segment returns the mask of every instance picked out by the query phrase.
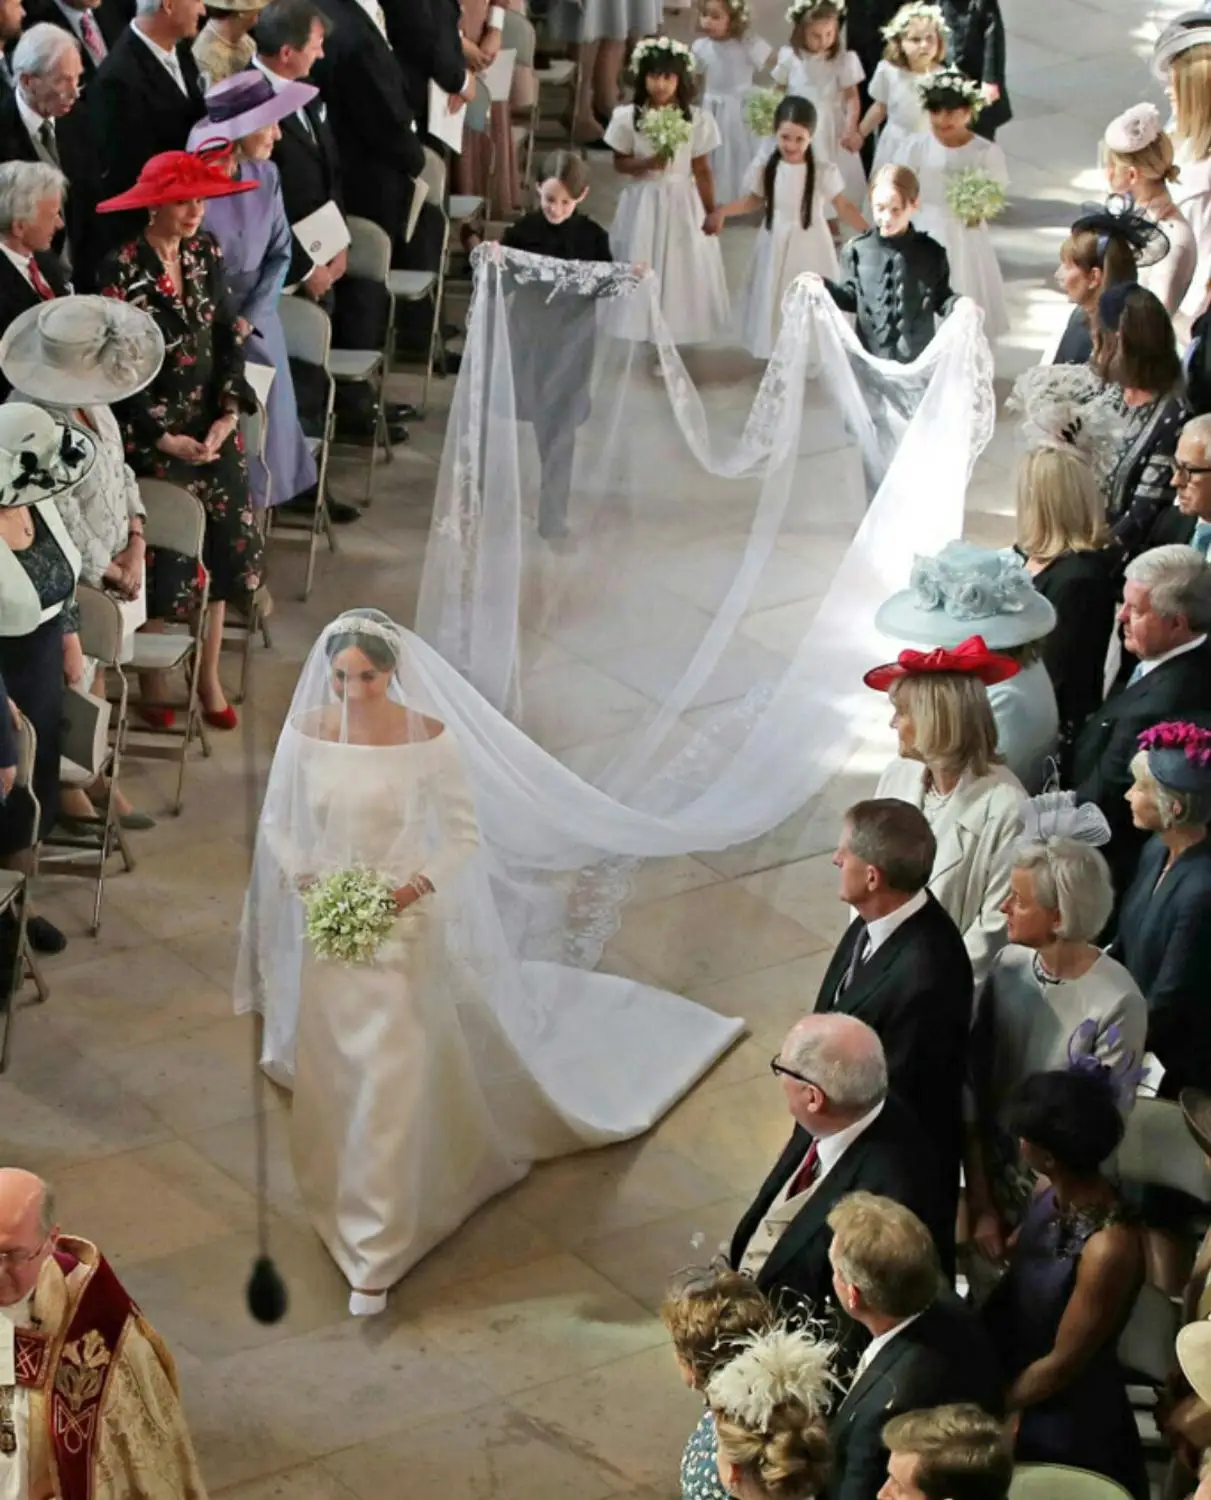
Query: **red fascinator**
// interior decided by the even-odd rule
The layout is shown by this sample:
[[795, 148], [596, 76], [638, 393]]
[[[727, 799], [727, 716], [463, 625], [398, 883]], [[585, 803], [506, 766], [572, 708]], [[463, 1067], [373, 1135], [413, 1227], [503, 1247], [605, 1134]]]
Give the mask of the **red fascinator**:
[[124, 192], [99, 203], [96, 211], [104, 213], [234, 195], [260, 188], [259, 182], [234, 179], [220, 166], [216, 165], [217, 154], [212, 152], [209, 158], [186, 151], [172, 151], [153, 156], [143, 167], [135, 184]]
[[902, 651], [896, 662], [873, 668], [864, 675], [863, 681], [870, 688], [884, 692], [895, 682], [905, 677], [938, 674], [961, 674], [977, 676], [987, 687], [1006, 680], [1020, 672], [1019, 663], [1012, 658], [989, 651], [982, 636], [974, 635], [952, 649], [937, 648], [926, 653], [912, 650]]

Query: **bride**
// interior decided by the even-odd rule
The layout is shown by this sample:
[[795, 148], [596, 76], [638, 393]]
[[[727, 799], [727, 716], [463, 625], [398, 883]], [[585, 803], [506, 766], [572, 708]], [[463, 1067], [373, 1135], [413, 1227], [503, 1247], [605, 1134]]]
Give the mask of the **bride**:
[[[559, 929], [587, 850], [596, 794], [519, 733], [432, 651], [377, 610], [350, 610], [325, 627], [304, 668], [274, 757], [243, 920], [236, 1006], [265, 1016], [263, 1067], [294, 1094], [290, 1130], [294, 1172], [312, 1222], [352, 1288], [351, 1313], [378, 1313], [390, 1287], [480, 1205], [524, 1176], [533, 1161], [631, 1137], [649, 1128], [736, 1039], [742, 1024], [645, 985], [533, 957], [537, 934]], [[389, 878], [399, 915], [372, 963], [348, 964], [316, 955], [305, 933], [302, 893], [316, 881], [359, 865]]]

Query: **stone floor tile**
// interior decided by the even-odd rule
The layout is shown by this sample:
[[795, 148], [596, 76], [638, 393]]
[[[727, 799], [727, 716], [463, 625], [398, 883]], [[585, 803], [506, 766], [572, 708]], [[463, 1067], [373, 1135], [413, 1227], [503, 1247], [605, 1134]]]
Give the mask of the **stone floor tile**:
[[[236, 1484], [217, 1492], [211, 1490], [212, 1500], [356, 1500], [356, 1493], [343, 1484], [328, 1470], [319, 1464], [308, 1464], [262, 1478]], [[379, 1493], [385, 1498], [396, 1492], [389, 1487]], [[391, 1479], [398, 1486], [400, 1470]]]
[[638, 1227], [618, 1230], [594, 1238], [577, 1246], [577, 1255], [622, 1292], [656, 1315], [670, 1278], [686, 1266], [707, 1264], [729, 1241], [759, 1184], [754, 1180], [752, 1193], [747, 1196], [730, 1196], [722, 1201], [673, 1214]]

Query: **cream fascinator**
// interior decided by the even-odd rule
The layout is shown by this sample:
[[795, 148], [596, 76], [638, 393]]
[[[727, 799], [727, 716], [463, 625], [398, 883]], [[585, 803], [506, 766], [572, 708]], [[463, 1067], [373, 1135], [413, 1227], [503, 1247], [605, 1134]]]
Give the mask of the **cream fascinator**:
[[1101, 848], [1111, 840], [1111, 828], [1101, 809], [1094, 803], [1077, 804], [1075, 792], [1052, 790], [1024, 800], [1019, 808], [1024, 830], [1022, 836], [1025, 842], [1046, 844], [1055, 839], [1067, 839]]
[[1117, 451], [1125, 427], [1121, 416], [1115, 408], [1109, 390], [1087, 365], [1038, 365], [1024, 372], [1015, 383], [1005, 409], [1022, 414], [1021, 435], [1029, 451], [1042, 447], [1074, 453], [1095, 468], [1106, 455]]
[[829, 1410], [836, 1381], [830, 1367], [837, 1347], [821, 1340], [809, 1330], [783, 1327], [751, 1334], [743, 1342], [738, 1353], [710, 1378], [705, 1392], [712, 1408], [738, 1421], [749, 1431], [766, 1431], [776, 1408], [792, 1401], [800, 1403], [811, 1417], [822, 1416]]
[[1152, 103], [1141, 103], [1133, 106], [1112, 120], [1107, 127], [1103, 138], [1105, 146], [1110, 150], [1119, 154], [1128, 155], [1142, 150], [1155, 142], [1162, 133], [1163, 125], [1160, 111]]

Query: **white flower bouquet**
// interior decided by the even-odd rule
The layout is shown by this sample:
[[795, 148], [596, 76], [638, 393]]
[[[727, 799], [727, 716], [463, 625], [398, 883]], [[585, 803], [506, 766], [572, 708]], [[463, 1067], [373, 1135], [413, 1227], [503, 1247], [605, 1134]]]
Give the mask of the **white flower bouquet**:
[[302, 893], [306, 916], [305, 931], [317, 957], [353, 964], [371, 964], [399, 914], [391, 883], [379, 873], [359, 866], [339, 871], [316, 882]]
[[672, 161], [682, 147], [690, 143], [692, 132], [692, 123], [676, 105], [644, 110], [640, 125], [640, 132], [652, 146], [657, 156], [667, 161]]
[[756, 88], [751, 91], [745, 101], [744, 108], [744, 117], [749, 129], [758, 137], [772, 137], [775, 132], [774, 120], [777, 109], [784, 96], [784, 91], [772, 88]]
[[1003, 186], [987, 174], [976, 168], [967, 168], [947, 174], [946, 195], [948, 206], [966, 227], [975, 228], [1000, 214], [1005, 207], [1006, 198]]

